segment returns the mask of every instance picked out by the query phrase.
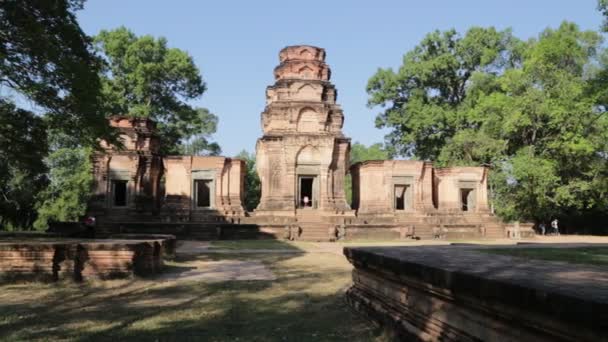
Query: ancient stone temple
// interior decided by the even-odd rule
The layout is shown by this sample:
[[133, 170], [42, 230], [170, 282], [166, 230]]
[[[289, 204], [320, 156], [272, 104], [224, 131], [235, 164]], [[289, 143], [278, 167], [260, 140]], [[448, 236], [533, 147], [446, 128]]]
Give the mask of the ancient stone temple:
[[330, 81], [331, 70], [325, 62], [325, 49], [309, 46], [293, 46], [282, 49], [279, 55], [280, 63], [274, 70], [275, 84], [266, 89], [266, 107], [261, 116], [263, 135], [257, 142], [256, 151], [256, 165], [262, 186], [261, 199], [255, 214], [269, 216], [294, 216], [299, 212], [307, 210], [317, 211], [319, 215], [330, 215], [341, 214], [350, 211], [344, 192], [344, 179], [347, 169], [350, 140], [344, 136], [341, 130], [344, 122], [344, 117], [341, 107], [336, 103], [337, 91]]
[[220, 221], [243, 217], [245, 213], [242, 204], [244, 189], [245, 164], [242, 160], [215, 156], [165, 156], [160, 154], [159, 150], [162, 137], [157, 135], [155, 122], [149, 119], [123, 116], [110, 117], [109, 124], [118, 129], [122, 148], [102, 142], [103, 151], [93, 155], [94, 195], [89, 204], [88, 214], [96, 217], [100, 225], [115, 223], [137, 222], [160, 222], [171, 223]]
[[[431, 161], [395, 160], [375, 160], [349, 165], [350, 139], [343, 135], [344, 114], [337, 102], [337, 90], [330, 82], [331, 71], [325, 60], [325, 50], [317, 47], [303, 45], [286, 47], [279, 52], [280, 64], [274, 69], [275, 83], [266, 89], [266, 106], [261, 115], [262, 135], [256, 146], [256, 168], [261, 181], [261, 199], [256, 209], [248, 214], [243, 210], [245, 163], [237, 159], [222, 157], [182, 156], [164, 156], [159, 153], [162, 140], [157, 134], [155, 123], [148, 119], [119, 116], [110, 118], [110, 124], [118, 129], [125, 145], [122, 149], [103, 143], [104, 152], [94, 155], [95, 194], [87, 211], [107, 227], [115, 229], [131, 221], [135, 232], [152, 223], [154, 232], [186, 232], [191, 236], [209, 238], [245, 238], [274, 237], [294, 239], [326, 240], [368, 238], [375, 239], [425, 238], [429, 239], [519, 236], [532, 231], [519, 225], [511, 227], [505, 225], [492, 214], [488, 202], [488, 169], [481, 167], [436, 168]], [[352, 203], [348, 203], [345, 194], [345, 178], [349, 171], [352, 178]]]

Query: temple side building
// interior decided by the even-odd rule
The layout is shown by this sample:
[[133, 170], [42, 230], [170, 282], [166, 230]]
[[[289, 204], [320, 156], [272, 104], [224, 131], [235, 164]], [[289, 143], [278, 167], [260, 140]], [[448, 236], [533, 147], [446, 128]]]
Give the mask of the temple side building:
[[89, 205], [88, 214], [95, 216], [100, 224], [108, 222], [206, 222], [244, 217], [245, 213], [243, 206], [245, 163], [239, 159], [211, 156], [164, 156], [159, 153], [161, 138], [157, 134], [155, 122], [149, 119], [123, 116], [114, 116], [109, 119], [109, 124], [118, 129], [122, 148], [102, 142], [103, 151], [93, 155], [94, 193]]

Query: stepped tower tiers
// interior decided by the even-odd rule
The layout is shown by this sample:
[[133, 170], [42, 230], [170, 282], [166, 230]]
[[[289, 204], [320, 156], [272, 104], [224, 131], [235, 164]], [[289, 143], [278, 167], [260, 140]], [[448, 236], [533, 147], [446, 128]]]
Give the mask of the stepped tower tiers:
[[336, 88], [329, 82], [331, 73], [329, 67], [325, 62], [325, 50], [317, 47], [301, 45], [285, 47], [279, 54], [280, 64], [274, 69], [275, 83], [266, 89], [266, 107], [261, 116], [263, 135], [258, 141], [256, 147], [256, 164], [262, 187], [261, 200], [255, 214], [267, 213], [274, 215], [293, 216], [298, 209], [336, 214], [343, 214], [350, 211], [344, 193], [344, 178], [346, 173], [351, 140], [345, 137], [342, 132], [344, 117], [341, 107], [336, 103], [337, 93]]

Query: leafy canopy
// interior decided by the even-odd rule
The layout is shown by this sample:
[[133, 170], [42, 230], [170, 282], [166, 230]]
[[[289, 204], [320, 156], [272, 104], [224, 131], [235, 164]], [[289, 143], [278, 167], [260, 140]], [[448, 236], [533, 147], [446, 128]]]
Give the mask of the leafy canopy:
[[207, 150], [212, 154], [219, 154], [219, 146], [208, 141], [209, 136], [216, 131], [217, 117], [207, 110], [193, 107], [187, 102], [201, 97], [206, 87], [199, 70], [192, 58], [187, 52], [176, 48], [168, 48], [166, 38], [155, 38], [149, 35], [138, 37], [125, 27], [109, 31], [103, 30], [95, 38], [95, 44], [107, 63], [102, 73], [103, 93], [107, 113], [151, 118], [158, 122], [160, 133], [163, 138], [164, 153], [184, 153], [193, 151], [199, 154]]
[[603, 70], [598, 68], [597, 54], [602, 40], [597, 32], [581, 31], [576, 24], [564, 22], [558, 29], [545, 29], [537, 38], [524, 42], [513, 37], [509, 31], [499, 32], [492, 28], [472, 28], [463, 37], [452, 31], [430, 33], [416, 48], [405, 55], [403, 64], [397, 72], [382, 68], [369, 80], [370, 105], [385, 108], [377, 117], [378, 126], [392, 129], [386, 140], [395, 146], [397, 153], [422, 159], [434, 159], [439, 166], [458, 165], [486, 165], [493, 168], [491, 183], [497, 212], [506, 218], [547, 219], [551, 216], [582, 215], [591, 211], [606, 211], [606, 175], [607, 168], [606, 119], [601, 101], [604, 89], [593, 85], [602, 82]]
[[100, 67], [100, 61], [93, 52], [90, 39], [84, 34], [77, 22], [75, 12], [82, 8], [83, 1], [74, 0], [38, 1], [5, 0], [0, 7], [0, 86], [5, 87], [33, 102], [46, 115], [49, 126], [79, 137], [84, 144], [95, 145], [97, 138], [108, 135], [109, 130], [100, 107], [100, 80], [98, 74]]
[[35, 219], [34, 203], [38, 192], [45, 188], [47, 181], [45, 174], [47, 170], [43, 160], [48, 150], [46, 142], [46, 126], [43, 120], [32, 113], [18, 108], [14, 105], [0, 100], [0, 228], [17, 227], [29, 227]]

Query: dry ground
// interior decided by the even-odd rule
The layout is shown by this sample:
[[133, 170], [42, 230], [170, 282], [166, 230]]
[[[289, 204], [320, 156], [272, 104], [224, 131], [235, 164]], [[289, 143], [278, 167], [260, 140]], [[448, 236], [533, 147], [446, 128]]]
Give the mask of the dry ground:
[[[345, 304], [343, 294], [351, 282], [350, 276], [351, 266], [342, 255], [343, 246], [368, 245], [447, 245], [446, 241], [408, 241], [404, 242], [364, 241], [341, 243], [325, 243], [266, 241], [222, 241], [210, 243], [183, 243], [180, 249], [183, 254], [175, 261], [169, 262], [167, 272], [154, 278], [105, 281], [91, 281], [80, 284], [69, 282], [50, 284], [32, 282], [0, 285], [0, 340], [13, 341], [61, 340], [80, 341], [100, 340], [203, 341], [382, 341], [389, 339], [372, 324], [352, 312]], [[540, 237], [533, 242], [552, 243], [608, 242], [608, 238], [574, 237]], [[461, 243], [473, 243], [514, 245], [515, 241], [509, 240], [492, 241], [457, 241]]]
[[135, 279], [88, 282], [80, 285], [68, 282], [54, 284], [26, 283], [0, 286], [0, 340], [34, 341], [39, 340], [61, 340], [88, 341], [92, 340], [217, 341], [376, 341], [385, 339], [373, 325], [357, 316], [345, 305], [343, 294], [350, 282], [350, 267], [344, 257], [331, 253], [293, 253], [280, 255], [264, 254], [233, 255], [229, 254], [191, 255], [170, 263], [168, 272], [175, 275], [189, 272], [200, 262], [243, 261], [262, 261], [272, 272], [277, 280], [233, 281], [208, 282], [164, 275], [155, 279]]

